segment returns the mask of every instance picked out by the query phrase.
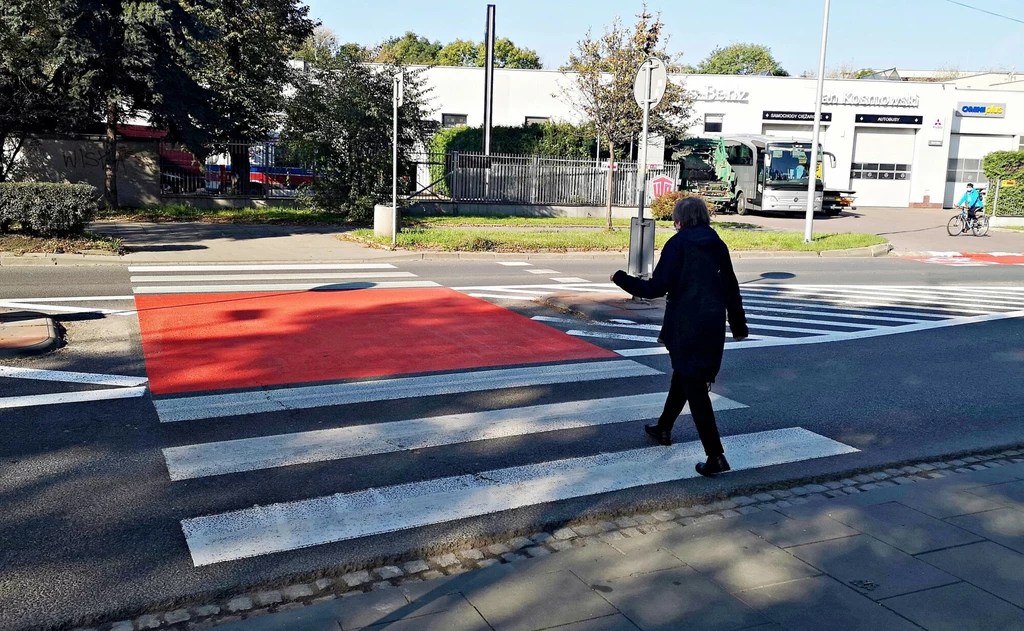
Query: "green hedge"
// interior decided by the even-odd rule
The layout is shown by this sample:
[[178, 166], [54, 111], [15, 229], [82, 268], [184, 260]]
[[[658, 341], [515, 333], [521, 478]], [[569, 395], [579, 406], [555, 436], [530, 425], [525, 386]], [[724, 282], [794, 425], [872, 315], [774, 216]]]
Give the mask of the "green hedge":
[[[1010, 187], [1002, 187], [998, 192], [998, 202], [995, 213], [1000, 216], [1024, 216], [1024, 151], [1001, 151], [988, 154], [983, 161], [983, 171], [994, 187], [997, 180], [1015, 180], [1017, 185]], [[986, 197], [986, 206], [991, 207], [992, 203], [996, 201], [996, 192], [993, 188]]]
[[98, 209], [99, 194], [94, 186], [82, 184], [19, 182], [15, 183], [0, 183], [0, 233], [7, 232], [16, 224], [26, 233], [42, 236], [56, 236], [82, 233], [86, 224], [94, 218]]
[[[687, 197], [699, 197], [701, 196], [685, 191], [673, 191], [664, 194], [654, 200], [651, 204], [652, 217], [656, 220], [672, 220], [672, 214], [675, 204], [680, 200]], [[717, 206], [715, 203], [705, 199], [705, 202], [712, 217], [717, 213]]]

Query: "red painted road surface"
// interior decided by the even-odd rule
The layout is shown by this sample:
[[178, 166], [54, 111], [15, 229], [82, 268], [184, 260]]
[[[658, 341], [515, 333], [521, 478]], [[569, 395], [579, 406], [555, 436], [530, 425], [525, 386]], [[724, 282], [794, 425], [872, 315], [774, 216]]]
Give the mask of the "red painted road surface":
[[615, 353], [570, 336], [508, 310], [449, 289], [375, 289], [367, 290], [273, 294], [173, 295], [136, 296], [136, 300], [151, 391], [157, 395], [314, 382], [572, 360], [617, 357]]
[[979, 266], [1002, 265], [1024, 265], [1024, 254], [1018, 253], [970, 253], [948, 252], [932, 252], [926, 257], [905, 257], [911, 260], [929, 263], [956, 266]]

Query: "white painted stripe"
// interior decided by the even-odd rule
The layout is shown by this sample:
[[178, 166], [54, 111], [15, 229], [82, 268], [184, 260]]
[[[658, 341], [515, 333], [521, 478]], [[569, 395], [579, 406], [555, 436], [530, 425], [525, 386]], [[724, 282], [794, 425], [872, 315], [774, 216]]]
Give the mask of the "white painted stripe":
[[[182, 527], [195, 567], [447, 522], [536, 505], [648, 485], [696, 478], [693, 463], [704, 458], [700, 442], [687, 442], [668, 447], [654, 447], [549, 462], [329, 496], [183, 520]], [[799, 427], [722, 438], [733, 470], [745, 470], [853, 453], [859, 450]]]
[[611, 323], [620, 324], [633, 325], [637, 324], [634, 320], [622, 319], [612, 318], [609, 320]]
[[7, 409], [90, 402], [142, 397], [147, 391], [147, 387], [132, 387], [52, 394], [35, 395], [0, 398], [0, 409]]
[[202, 285], [167, 286], [146, 286], [133, 288], [136, 294], [186, 294], [219, 293], [276, 292], [301, 292], [317, 290], [332, 291], [371, 289], [422, 288], [441, 287], [441, 285], [432, 281], [412, 281], [376, 282], [368, 281], [366, 282], [316, 283], [272, 284]]
[[[1015, 297], [1005, 296], [978, 296], [963, 292], [951, 293], [901, 287], [872, 287], [867, 289], [855, 288], [835, 289], [821, 288], [825, 291], [873, 295], [881, 294], [882, 297], [887, 297], [892, 295], [926, 299], [944, 304], [966, 304], [972, 306], [1003, 305], [1008, 303], [1012, 306], [1021, 306], [1024, 301], [1024, 296]], [[808, 289], [814, 290], [819, 288], [809, 287]]]
[[806, 288], [826, 288], [839, 289], [853, 287], [867, 288], [874, 287], [893, 289], [918, 289], [925, 290], [946, 289], [952, 291], [1003, 291], [1024, 294], [1024, 287], [1002, 284], [986, 285], [982, 286], [965, 284], [921, 285], [862, 285], [806, 284], [774, 283], [758, 285], [765, 287], [776, 287], [783, 288], [787, 287]]
[[[533, 290], [537, 289], [544, 290], [565, 291], [565, 286], [557, 284], [512, 284], [508, 285], [461, 286], [451, 288], [457, 291], [498, 291], [521, 290]], [[592, 291], [603, 289], [614, 292], [622, 292], [622, 290], [612, 283], [588, 283], [583, 286]]]
[[659, 338], [652, 336], [644, 336], [614, 333], [608, 333], [591, 331], [575, 330], [568, 330], [565, 334], [580, 337], [640, 342], [649, 343], [657, 343]]
[[[767, 320], [772, 321], [811, 324], [852, 328], [871, 328], [871, 325], [833, 321], [786, 317], [782, 316], [769, 316], [754, 314], [746, 314], [748, 320]], [[749, 326], [760, 326], [765, 329], [764, 325], [756, 324], [752, 324]]]
[[562, 318], [546, 316], [535, 316], [531, 318], [536, 321], [567, 325], [576, 326], [584, 325], [589, 326], [637, 329], [643, 330], [660, 331], [662, 327], [659, 325], [616, 322], [582, 321], [569, 318]]
[[664, 355], [668, 354], [667, 348], [663, 346], [655, 346], [651, 347], [621, 349], [614, 352], [624, 357], [634, 357], [660, 355]]
[[97, 313], [105, 315], [130, 315], [135, 313], [135, 310], [120, 310], [99, 308], [79, 307], [62, 306], [54, 304], [39, 304], [23, 302], [0, 301], [0, 307], [16, 309], [26, 309], [48, 313]]
[[499, 265], [510, 267], [519, 267], [532, 266], [532, 264], [527, 262], [498, 262]]
[[35, 298], [13, 299], [4, 299], [13, 302], [34, 302], [38, 303], [53, 302], [66, 302], [121, 301], [134, 301], [134, 296], [74, 296], [72, 297], [55, 297]]
[[[821, 296], [826, 300], [830, 300], [833, 295], [845, 298], [864, 299], [874, 302], [884, 302], [890, 306], [905, 304], [910, 307], [921, 307], [951, 311], [982, 313], [988, 313], [996, 309], [980, 303], [968, 300], [956, 300], [934, 297], [919, 297], [898, 292], [879, 292], [872, 290], [864, 290], [846, 289], [842, 290], [824, 289], [809, 289], [805, 290], [787, 289], [782, 293], [777, 292], [772, 295], [779, 296], [797, 295], [801, 296], [812, 295]], [[930, 306], [936, 304], [942, 306]]]
[[263, 274], [196, 275], [144, 276], [132, 276], [129, 282], [138, 283], [177, 282], [263, 281], [290, 280], [322, 280], [372, 278], [407, 278], [416, 277], [416, 274], [409, 272], [380, 272], [369, 271], [365, 272], [331, 273]]
[[592, 282], [586, 279], [575, 277], [556, 277], [551, 279], [560, 283], [588, 283]]
[[556, 292], [541, 290], [531, 290], [508, 288], [490, 288], [490, 291], [497, 291], [508, 292], [514, 294], [541, 295], [549, 295]]
[[[852, 319], [863, 320], [873, 320], [891, 322], [902, 322], [909, 323], [923, 321], [916, 318], [900, 318], [892, 316], [884, 316], [882, 315], [874, 316], [859, 314], [845, 314], [827, 311], [794, 309], [751, 306], [748, 302], [759, 302], [744, 300], [744, 310], [747, 314], [748, 319], [754, 317], [748, 312], [780, 312], [798, 315], [810, 315]], [[770, 319], [771, 316], [764, 316]]]
[[196, 265], [151, 265], [129, 266], [128, 273], [192, 272], [217, 272], [240, 271], [277, 271], [300, 270], [304, 271], [321, 270], [348, 270], [371, 269], [395, 269], [395, 265], [379, 263], [352, 264], [340, 263], [330, 264], [246, 264], [242, 265], [222, 264]]
[[0, 377], [25, 379], [55, 382], [118, 386], [127, 387], [144, 385], [148, 383], [148, 379], [144, 377], [99, 374], [78, 372], [46, 370], [7, 366], [0, 366]]
[[[745, 308], [748, 304], [771, 305], [780, 305], [785, 309], [794, 308], [794, 313], [799, 313], [799, 308], [808, 307], [829, 311], [855, 312], [869, 314], [881, 314], [905, 316], [915, 318], [944, 318], [950, 316], [940, 313], [929, 313], [922, 311], [902, 311], [863, 307], [842, 307], [833, 305], [840, 304], [871, 304], [862, 302], [838, 302], [834, 301], [824, 302], [811, 302], [806, 300], [792, 299], [767, 299], [753, 298], [749, 296], [743, 296], [743, 303]], [[837, 312], [837, 316], [842, 315]]]
[[502, 299], [509, 300], [521, 300], [532, 301], [540, 296], [503, 295], [476, 293], [469, 293], [468, 296], [478, 298]]
[[161, 423], [300, 409], [307, 409], [366, 402], [454, 394], [559, 383], [571, 383], [633, 377], [660, 375], [661, 371], [631, 361], [619, 360], [559, 364], [406, 377], [212, 395], [203, 395], [153, 400]]
[[547, 269], [533, 269], [529, 270], [523, 270], [532, 274], [558, 274], [561, 273], [555, 270]]
[[[835, 296], [826, 295], [814, 290], [788, 290], [785, 294], [768, 290], [759, 295], [782, 301], [792, 298], [799, 300], [816, 300], [826, 302], [832, 305], [840, 305], [875, 306], [917, 308], [944, 312], [986, 314], [991, 312], [988, 310], [979, 310], [964, 308], [954, 308], [929, 304], [903, 304], [903, 301], [890, 299], [862, 297], [852, 297], [846, 294]], [[750, 288], [750, 291], [761, 291]], [[919, 301], [925, 303], [929, 301]]]
[[[335, 460], [571, 429], [630, 422], [659, 417], [664, 406], [665, 393], [648, 394], [495, 410], [279, 435], [167, 448], [163, 451], [171, 479], [175, 481], [210, 476]], [[718, 411], [748, 407], [712, 393], [712, 405]], [[690, 414], [688, 405], [682, 414]]]

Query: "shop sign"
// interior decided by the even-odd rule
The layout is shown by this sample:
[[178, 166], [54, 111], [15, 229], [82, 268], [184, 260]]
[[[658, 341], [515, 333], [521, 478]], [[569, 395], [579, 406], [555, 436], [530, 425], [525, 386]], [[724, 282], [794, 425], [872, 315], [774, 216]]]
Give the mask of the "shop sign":
[[749, 91], [733, 88], [719, 88], [712, 86], [704, 86], [690, 90], [691, 96], [696, 100], [701, 101], [724, 102], [747, 102], [749, 99]]
[[826, 105], [841, 105], [918, 108], [920, 104], [920, 95], [889, 96], [871, 95], [864, 95], [850, 92], [843, 94], [823, 94], [822, 103]]
[[876, 115], [878, 114], [858, 114], [856, 117], [856, 123], [885, 124], [914, 125], [922, 125], [922, 116]]
[[[763, 120], [777, 121], [802, 122], [813, 122], [814, 116], [813, 112], [776, 111], [763, 111]], [[832, 122], [832, 114], [829, 112], [821, 112], [821, 122]]]
[[967, 117], [1000, 118], [1005, 118], [1006, 103], [966, 103], [962, 102], [957, 104], [956, 116]]

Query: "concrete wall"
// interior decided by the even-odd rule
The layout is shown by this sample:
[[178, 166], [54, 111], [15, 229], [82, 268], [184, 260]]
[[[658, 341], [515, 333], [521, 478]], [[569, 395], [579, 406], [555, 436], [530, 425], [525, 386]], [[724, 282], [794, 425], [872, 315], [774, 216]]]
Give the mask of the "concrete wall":
[[[104, 168], [106, 150], [102, 141], [94, 139], [67, 139], [31, 138], [26, 141], [20, 157], [20, 175], [29, 179], [52, 182], [86, 183], [94, 186], [101, 192], [104, 188], [105, 177]], [[118, 144], [117, 174], [119, 203], [129, 208], [160, 204], [160, 178], [158, 158], [158, 142], [152, 141], [121, 140]]]

